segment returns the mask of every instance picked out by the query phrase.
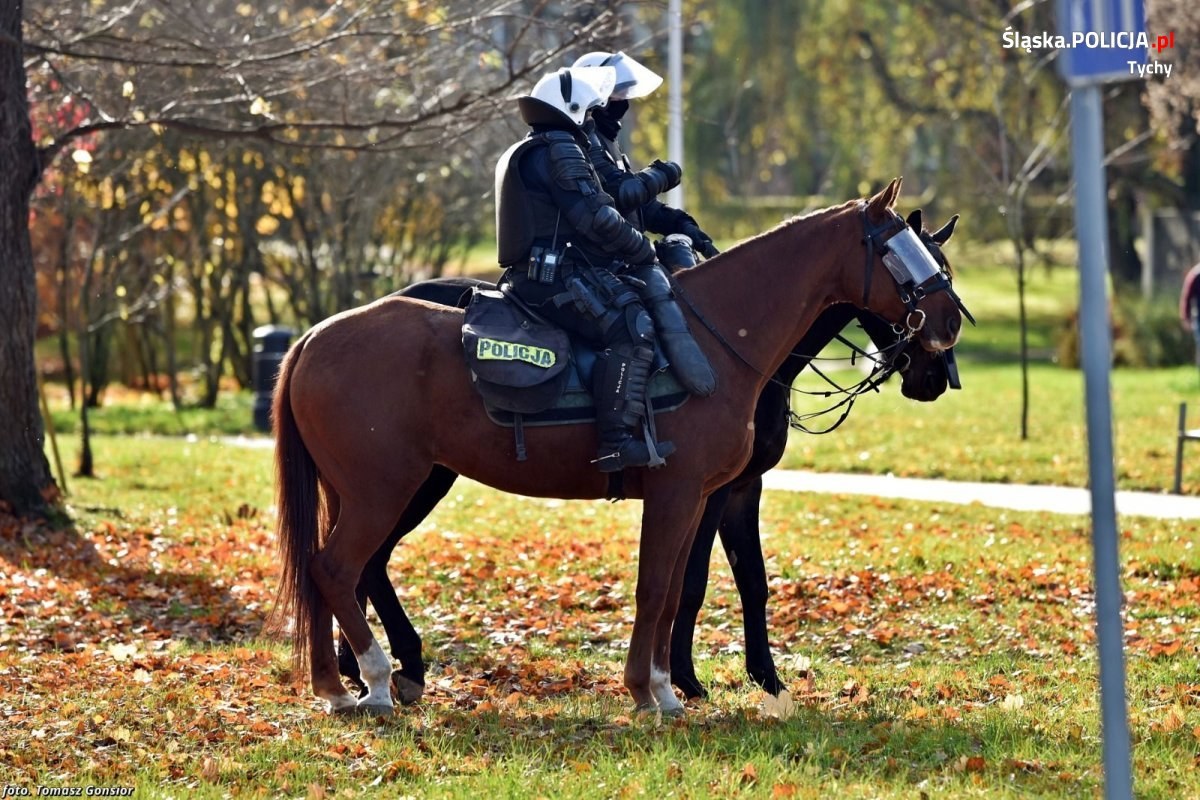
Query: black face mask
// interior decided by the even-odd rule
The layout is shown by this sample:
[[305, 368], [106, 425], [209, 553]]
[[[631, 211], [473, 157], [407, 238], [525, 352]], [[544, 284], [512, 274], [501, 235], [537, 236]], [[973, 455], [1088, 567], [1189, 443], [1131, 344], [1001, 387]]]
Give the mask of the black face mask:
[[616, 139], [621, 128], [621, 119], [629, 109], [629, 100], [610, 100], [606, 106], [595, 109], [592, 113], [593, 119], [595, 119], [598, 132], [607, 139], [611, 141]]

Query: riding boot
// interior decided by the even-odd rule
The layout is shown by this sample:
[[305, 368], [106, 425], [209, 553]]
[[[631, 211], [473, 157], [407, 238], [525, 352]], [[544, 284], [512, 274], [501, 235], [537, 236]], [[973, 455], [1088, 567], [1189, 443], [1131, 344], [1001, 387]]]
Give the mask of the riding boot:
[[655, 324], [655, 328], [676, 377], [690, 393], [700, 396], [708, 396], [715, 393], [717, 378], [707, 358], [692, 336], [679, 305], [675, 301], [667, 275], [661, 266], [657, 263], [636, 268], [631, 275], [646, 285], [639, 292]]
[[643, 422], [646, 413], [647, 387], [653, 356], [651, 348], [619, 345], [599, 356], [594, 375], [594, 392], [600, 441], [596, 462], [601, 472], [616, 472], [627, 468], [663, 465], [663, 459], [676, 449], [671, 442], [651, 443], [648, 433], [643, 433]]

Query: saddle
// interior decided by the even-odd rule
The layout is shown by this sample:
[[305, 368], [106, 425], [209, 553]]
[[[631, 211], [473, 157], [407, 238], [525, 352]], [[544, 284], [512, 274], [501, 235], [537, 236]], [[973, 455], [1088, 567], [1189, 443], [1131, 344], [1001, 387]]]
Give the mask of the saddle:
[[[495, 424], [516, 429], [518, 461], [526, 459], [522, 430], [526, 426], [547, 426], [595, 422], [596, 416], [591, 393], [592, 373], [599, 354], [596, 348], [537, 314], [503, 286], [497, 290], [476, 288], [466, 309], [462, 333], [463, 349], [475, 389], [480, 393], [487, 415]], [[681, 407], [690, 395], [671, 374], [661, 353], [656, 350], [653, 375], [648, 391], [651, 410], [667, 413]]]

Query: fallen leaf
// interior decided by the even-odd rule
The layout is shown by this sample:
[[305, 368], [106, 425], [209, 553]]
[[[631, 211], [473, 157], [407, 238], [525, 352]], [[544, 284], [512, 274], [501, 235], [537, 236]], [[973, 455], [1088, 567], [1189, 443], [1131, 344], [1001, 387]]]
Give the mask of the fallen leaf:
[[1002, 708], [1010, 711], [1014, 711], [1024, 707], [1024, 703], [1023, 696], [1019, 695], [1008, 694], [1000, 704]]

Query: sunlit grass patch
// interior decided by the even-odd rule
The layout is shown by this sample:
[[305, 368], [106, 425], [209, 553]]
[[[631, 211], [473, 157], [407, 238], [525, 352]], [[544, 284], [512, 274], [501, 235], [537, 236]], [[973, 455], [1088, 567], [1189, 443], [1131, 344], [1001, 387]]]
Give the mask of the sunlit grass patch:
[[[635, 716], [621, 682], [636, 583], [638, 503], [570, 502], [510, 497], [462, 480], [431, 518], [401, 544], [391, 564], [393, 579], [424, 641], [429, 670], [426, 697], [388, 719], [331, 719], [290, 665], [289, 652], [263, 627], [278, 571], [272, 556], [271, 452], [182, 439], [101, 437], [102, 479], [76, 482], [70, 502], [79, 520], [73, 530], [0, 523], [0, 764], [16, 785], [137, 785], [145, 796], [629, 796], [866, 797], [961, 796], [1071, 798], [1096, 795], [1102, 786], [1088, 520], [1084, 517], [832, 495], [766, 492], [761, 516], [770, 587], [772, 645], [795, 706], [784, 719], [763, 716], [763, 695], [747, 679], [742, 662], [740, 606], [720, 550], [697, 636], [697, 670], [712, 693], [680, 723]], [[1138, 795], [1200, 795], [1195, 762], [1200, 724], [1197, 522], [1121, 519], [1130, 713]]]

